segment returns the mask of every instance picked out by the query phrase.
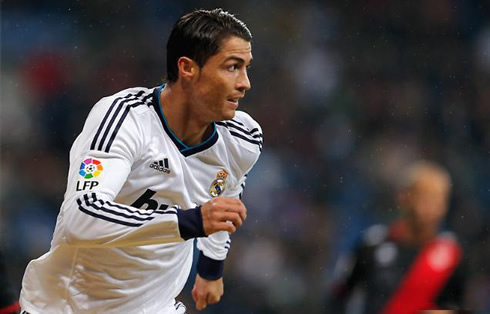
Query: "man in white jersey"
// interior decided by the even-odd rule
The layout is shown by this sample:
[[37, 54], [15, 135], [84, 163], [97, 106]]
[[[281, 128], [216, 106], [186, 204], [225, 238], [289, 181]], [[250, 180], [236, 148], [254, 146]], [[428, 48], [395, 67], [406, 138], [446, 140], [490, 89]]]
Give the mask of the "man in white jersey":
[[262, 146], [262, 132], [260, 126], [247, 114], [237, 110], [238, 102], [250, 88], [247, 69], [251, 62], [251, 35], [245, 24], [226, 12], [219, 9], [211, 11], [198, 10], [181, 17], [174, 26], [167, 44], [167, 83], [157, 88], [131, 88], [100, 100], [92, 109], [81, 132], [70, 151], [70, 165], [67, 188], [49, 252], [28, 264], [24, 277], [19, 301], [24, 312], [33, 313], [183, 313], [186, 308], [175, 301], [189, 275], [192, 262], [194, 237], [200, 252], [192, 295], [199, 310], [219, 301], [223, 293], [223, 263], [230, 246], [230, 236], [246, 219], [246, 209], [240, 199], [247, 174], [258, 159]]

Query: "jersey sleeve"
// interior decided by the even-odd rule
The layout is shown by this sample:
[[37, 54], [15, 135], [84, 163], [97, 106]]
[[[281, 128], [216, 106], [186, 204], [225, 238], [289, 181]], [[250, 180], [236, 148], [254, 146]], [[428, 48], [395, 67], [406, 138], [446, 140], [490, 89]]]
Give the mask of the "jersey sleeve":
[[352, 251], [344, 254], [340, 257], [336, 264], [334, 274], [335, 279], [333, 284], [330, 289], [326, 302], [328, 311], [334, 313], [345, 313], [349, 301], [355, 287], [364, 280], [367, 272], [365, 261], [367, 260], [369, 253], [369, 248], [360, 241]]
[[465, 300], [464, 296], [468, 279], [468, 268], [469, 270], [468, 260], [466, 256], [463, 251], [461, 261], [456, 267], [446, 283], [446, 284], [439, 295], [436, 300], [436, 304], [441, 308], [461, 309], [465, 309]]
[[60, 214], [65, 241], [70, 245], [84, 247], [128, 246], [185, 241], [189, 237], [204, 236], [200, 208], [185, 210], [175, 207], [148, 209], [141, 209], [116, 202], [114, 200], [129, 176], [133, 165], [140, 157], [142, 151], [145, 147], [145, 130], [137, 121], [131, 110], [139, 105], [145, 105], [148, 98], [141, 93], [129, 94], [125, 97], [102, 99], [94, 108], [87, 119], [83, 131], [74, 143], [70, 153], [70, 171], [68, 177], [67, 190]]
[[[243, 158], [240, 158], [236, 161], [240, 172], [243, 174], [236, 184], [227, 191], [226, 196], [234, 198], [241, 199], [243, 194], [248, 173], [256, 163], [262, 150], [263, 139], [261, 126], [247, 114], [243, 112], [237, 112], [237, 117], [229, 122], [220, 124], [232, 129], [230, 132], [235, 132], [237, 140], [241, 145], [239, 146], [243, 153], [238, 155]], [[224, 261], [231, 246], [231, 239], [229, 233], [222, 231], [211, 235], [205, 238], [197, 238], [197, 246], [200, 251], [200, 254], [197, 266], [197, 270], [200, 276], [209, 280], [221, 278], [223, 271]]]
[[[224, 231], [220, 231], [210, 235], [204, 238], [197, 238], [197, 246], [200, 251], [202, 255], [217, 261], [223, 261], [226, 257], [231, 245], [231, 241], [230, 234]], [[226, 197], [230, 197], [240, 199], [243, 192], [245, 185], [246, 175], [240, 181], [237, 186], [230, 190]]]

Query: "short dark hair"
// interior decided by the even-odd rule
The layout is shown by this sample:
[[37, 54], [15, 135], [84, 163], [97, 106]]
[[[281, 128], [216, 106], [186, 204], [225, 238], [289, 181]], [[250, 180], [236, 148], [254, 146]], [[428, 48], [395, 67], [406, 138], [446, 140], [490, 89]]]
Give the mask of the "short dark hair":
[[167, 43], [167, 82], [172, 83], [178, 80], [178, 69], [177, 62], [180, 57], [184, 56], [194, 60], [201, 68], [210, 57], [217, 53], [223, 40], [231, 36], [236, 36], [250, 42], [252, 38], [251, 33], [245, 24], [233, 15], [221, 9], [215, 9], [213, 10], [196, 10], [181, 17], [176, 23], [173, 28]]

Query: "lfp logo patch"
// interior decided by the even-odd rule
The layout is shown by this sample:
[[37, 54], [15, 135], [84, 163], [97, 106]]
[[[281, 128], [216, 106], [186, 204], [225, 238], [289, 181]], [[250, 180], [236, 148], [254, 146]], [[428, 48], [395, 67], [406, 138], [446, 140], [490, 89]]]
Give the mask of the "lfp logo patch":
[[82, 162], [80, 167], [79, 174], [86, 179], [90, 179], [99, 176], [99, 175], [103, 170], [103, 166], [102, 166], [100, 161], [96, 160], [97, 159], [88, 158]]

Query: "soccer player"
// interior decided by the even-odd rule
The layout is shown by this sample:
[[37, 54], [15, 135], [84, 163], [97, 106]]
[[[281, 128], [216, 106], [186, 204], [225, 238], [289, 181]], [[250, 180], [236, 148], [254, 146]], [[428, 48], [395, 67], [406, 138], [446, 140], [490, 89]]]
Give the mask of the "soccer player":
[[237, 111], [239, 101], [251, 87], [247, 73], [251, 60], [251, 34], [244, 23], [220, 8], [212, 11], [198, 10], [185, 15], [175, 23], [167, 43], [167, 83], [151, 89], [141, 87], [131, 88], [101, 99], [92, 109], [80, 134], [71, 148], [67, 189], [60, 211], [49, 252], [28, 264], [25, 272], [20, 299], [22, 310], [31, 313], [184, 313], [185, 306], [175, 300], [188, 278], [192, 262], [194, 237], [200, 252], [192, 295], [199, 310], [219, 301], [223, 293], [223, 263], [230, 246], [229, 233], [234, 233], [246, 218], [246, 209], [240, 199], [247, 174], [258, 159], [262, 146], [262, 132], [260, 126], [245, 112]]
[[364, 309], [361, 313], [380, 313], [384, 314], [401, 313], [418, 313], [423, 310], [450, 309], [462, 309], [465, 279], [464, 263], [462, 263], [462, 250], [452, 233], [439, 231], [440, 225], [447, 212], [451, 184], [450, 177], [446, 170], [432, 162], [420, 161], [413, 164], [402, 173], [398, 201], [403, 217], [389, 226], [377, 225], [370, 228], [366, 231], [361, 242], [350, 259], [342, 260], [337, 267], [343, 274], [331, 295], [330, 311], [337, 313], [344, 313], [350, 297], [357, 288], [364, 294]]

